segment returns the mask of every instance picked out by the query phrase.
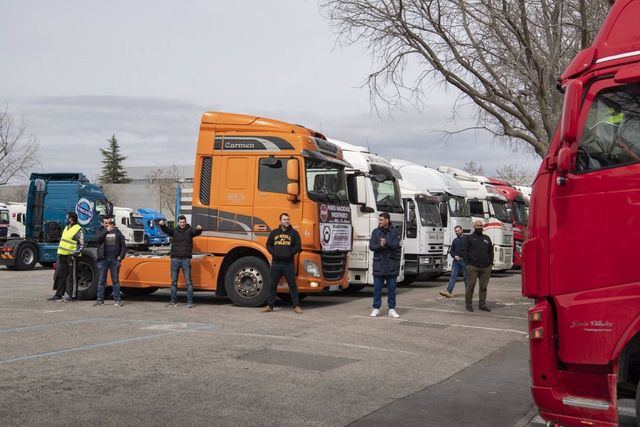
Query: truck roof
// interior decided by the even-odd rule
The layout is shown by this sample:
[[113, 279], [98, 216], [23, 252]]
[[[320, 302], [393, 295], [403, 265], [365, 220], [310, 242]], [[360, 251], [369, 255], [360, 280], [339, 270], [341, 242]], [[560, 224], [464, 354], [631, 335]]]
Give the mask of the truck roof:
[[86, 184], [90, 183], [89, 179], [82, 173], [78, 172], [53, 172], [51, 173], [32, 173], [30, 176], [30, 181], [38, 179], [42, 179], [46, 181], [75, 181]]
[[435, 197], [430, 192], [425, 189], [421, 189], [413, 185], [409, 182], [403, 179], [399, 181], [402, 196], [409, 196], [413, 197], [417, 195], [423, 195], [429, 197]]
[[523, 193], [514, 186], [504, 181], [494, 178], [489, 178], [488, 183], [496, 187], [500, 193], [504, 195], [508, 199], [506, 200], [515, 201], [513, 200], [526, 201]]
[[443, 173], [435, 169], [404, 160], [398, 159], [392, 159], [390, 163], [399, 170], [404, 179], [419, 188], [423, 188], [433, 194], [448, 194], [459, 197], [466, 197], [466, 192], [458, 182], [451, 176]]
[[489, 179], [482, 176], [475, 176], [456, 168], [444, 166], [439, 166], [438, 170], [455, 178], [465, 190], [468, 198], [474, 198], [483, 199], [492, 198], [501, 200], [506, 202], [508, 200], [499, 191], [496, 187], [488, 183]]
[[288, 123], [272, 119], [256, 116], [239, 114], [222, 112], [205, 112], [202, 117], [201, 124], [213, 124], [223, 126], [229, 126], [233, 128], [245, 127], [250, 128], [256, 131], [263, 131], [280, 132], [301, 134], [326, 139], [322, 134], [313, 130], [300, 125]]
[[329, 138], [328, 141], [339, 147], [342, 151], [344, 157], [351, 165], [354, 169], [370, 171], [371, 164], [383, 166], [393, 169], [393, 165], [385, 158], [375, 154], [370, 153], [367, 148], [350, 144], [336, 139]]

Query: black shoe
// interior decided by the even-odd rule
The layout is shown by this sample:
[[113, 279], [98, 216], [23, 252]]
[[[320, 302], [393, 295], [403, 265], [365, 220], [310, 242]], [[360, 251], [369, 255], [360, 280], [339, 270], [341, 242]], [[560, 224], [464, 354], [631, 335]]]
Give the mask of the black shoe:
[[485, 305], [481, 305], [480, 307], [479, 305], [479, 310], [487, 312], [491, 312], [491, 310]]
[[466, 307], [466, 311], [470, 312], [474, 312], [474, 310], [472, 306], [468, 305]]
[[74, 302], [75, 300], [74, 298], [70, 297], [66, 297], [64, 300], [65, 303], [70, 302]]
[[61, 296], [55, 295], [53, 296], [52, 296], [48, 298], [47, 297], [47, 301], [61, 301], [63, 298]]
[[94, 308], [96, 306], [103, 305], [104, 303], [104, 301], [102, 300], [98, 300], [93, 304]]

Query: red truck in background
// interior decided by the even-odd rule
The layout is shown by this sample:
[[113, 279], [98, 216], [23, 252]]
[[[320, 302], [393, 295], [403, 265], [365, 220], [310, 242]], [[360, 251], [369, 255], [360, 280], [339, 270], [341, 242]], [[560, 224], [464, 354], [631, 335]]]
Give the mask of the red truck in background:
[[617, 0], [591, 46], [579, 53], [562, 75], [561, 86], [565, 94], [562, 116], [548, 153], [539, 170], [533, 186], [527, 239], [523, 249], [523, 295], [535, 299], [535, 305], [529, 309], [530, 361], [533, 396], [542, 417], [549, 422], [569, 426], [613, 426], [618, 424], [617, 404], [620, 398], [636, 398], [636, 412], [640, 413], [640, 145], [640, 0]]
[[528, 219], [527, 208], [527, 201], [522, 192], [521, 192], [512, 185], [504, 181], [494, 178], [489, 178], [488, 183], [494, 186], [507, 200], [511, 218], [513, 223], [514, 243], [513, 265], [511, 269], [517, 269], [521, 268], [522, 250], [522, 246], [525, 239]]

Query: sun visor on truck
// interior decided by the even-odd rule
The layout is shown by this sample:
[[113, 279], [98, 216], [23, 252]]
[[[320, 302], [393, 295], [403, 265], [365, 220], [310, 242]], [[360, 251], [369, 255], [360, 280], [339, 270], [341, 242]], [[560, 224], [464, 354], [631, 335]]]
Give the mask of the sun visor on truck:
[[301, 154], [305, 157], [313, 159], [325, 161], [341, 165], [347, 167], [351, 168], [353, 166], [345, 160], [343, 160], [328, 156], [319, 152], [302, 149]]

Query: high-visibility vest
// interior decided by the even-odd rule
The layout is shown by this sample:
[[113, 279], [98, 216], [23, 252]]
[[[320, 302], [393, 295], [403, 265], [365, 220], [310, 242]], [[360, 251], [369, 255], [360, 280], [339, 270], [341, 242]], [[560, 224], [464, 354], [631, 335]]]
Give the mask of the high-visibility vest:
[[77, 249], [77, 241], [74, 240], [75, 235], [82, 229], [80, 225], [75, 224], [72, 226], [67, 226], [63, 231], [59, 244], [57, 252], [58, 255], [72, 255]]

